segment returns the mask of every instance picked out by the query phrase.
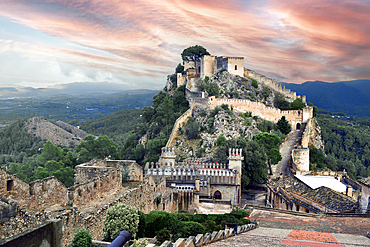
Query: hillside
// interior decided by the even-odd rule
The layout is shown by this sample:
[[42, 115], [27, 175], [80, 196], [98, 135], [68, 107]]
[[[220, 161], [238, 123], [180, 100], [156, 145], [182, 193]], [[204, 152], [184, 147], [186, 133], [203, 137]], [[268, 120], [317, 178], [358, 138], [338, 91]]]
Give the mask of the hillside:
[[64, 129], [46, 120], [42, 119], [38, 117], [34, 117], [27, 120], [22, 128], [33, 135], [41, 137], [42, 140], [47, 140], [51, 141], [54, 145], [63, 146], [67, 146], [67, 147], [71, 145], [75, 146], [79, 144], [83, 140], [82, 136], [86, 136], [87, 133], [76, 128], [71, 125], [68, 125], [60, 121], [58, 121], [60, 125], [64, 126], [69, 129], [73, 132], [71, 133]]
[[281, 83], [281, 85], [294, 91], [298, 94], [306, 95], [308, 102], [312, 102], [316, 106], [321, 109], [335, 113], [341, 112], [347, 115], [366, 117], [370, 117], [370, 80], [356, 80], [354, 81], [347, 81], [331, 83], [319, 81], [309, 81], [302, 84]]

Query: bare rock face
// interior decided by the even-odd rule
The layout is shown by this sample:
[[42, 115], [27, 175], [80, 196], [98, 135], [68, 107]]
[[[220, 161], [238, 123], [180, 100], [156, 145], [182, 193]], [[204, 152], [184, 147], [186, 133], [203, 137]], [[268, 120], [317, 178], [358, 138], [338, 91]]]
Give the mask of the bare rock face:
[[[83, 139], [78, 135], [80, 134], [84, 135], [76, 128], [72, 126], [67, 126], [69, 131], [66, 130], [46, 120], [42, 119], [38, 117], [34, 117], [27, 120], [24, 125], [23, 129], [32, 134], [39, 136], [43, 139], [49, 140], [55, 145], [67, 146], [72, 145], [78, 145]], [[76, 134], [72, 134], [74, 130]]]
[[309, 146], [312, 146], [318, 149], [324, 149], [324, 141], [322, 140], [321, 129], [316, 119], [312, 119], [312, 132], [310, 133]]

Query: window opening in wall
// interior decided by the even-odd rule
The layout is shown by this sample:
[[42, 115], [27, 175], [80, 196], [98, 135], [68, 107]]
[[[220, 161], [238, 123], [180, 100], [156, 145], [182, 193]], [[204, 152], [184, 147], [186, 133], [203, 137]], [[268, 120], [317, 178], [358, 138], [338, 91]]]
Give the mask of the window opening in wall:
[[235, 65], [235, 70], [237, 70], [237, 65]]
[[214, 194], [214, 199], [222, 199], [222, 197], [221, 192], [217, 190]]
[[34, 184], [30, 185], [29, 190], [30, 195], [34, 195], [33, 185]]
[[7, 191], [13, 191], [14, 188], [14, 184], [13, 180], [7, 180]]
[[300, 130], [301, 126], [301, 124], [299, 123], [297, 123], [296, 128], [296, 130]]
[[299, 205], [296, 206], [296, 211], [299, 211]]

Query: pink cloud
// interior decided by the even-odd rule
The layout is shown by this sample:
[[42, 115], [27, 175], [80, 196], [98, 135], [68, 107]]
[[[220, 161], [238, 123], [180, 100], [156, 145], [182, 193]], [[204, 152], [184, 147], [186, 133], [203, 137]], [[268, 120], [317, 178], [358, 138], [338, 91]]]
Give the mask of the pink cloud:
[[84, 66], [109, 70], [119, 73], [147, 76], [154, 75], [158, 77], [172, 73], [175, 66], [180, 60], [180, 52], [188, 46], [197, 44], [202, 45], [214, 55], [244, 56], [247, 67], [289, 82], [300, 82], [317, 79], [331, 81], [346, 79], [370, 78], [370, 73], [365, 69], [368, 64], [370, 27], [369, 4], [365, 1], [313, 1], [307, 2], [287, 0], [283, 1], [271, 0], [262, 6], [257, 4], [234, 0], [230, 1], [210, 0], [201, 1], [189, 0], [169, 0], [153, 1], [141, 0], [131, 1], [109, 0], [45, 0], [39, 4], [33, 4], [26, 0], [20, 1], [2, 0], [0, 4], [0, 14], [21, 24], [41, 31], [53, 36], [104, 52], [98, 56], [94, 52], [70, 51], [64, 53], [71, 55], [68, 62], [78, 64], [83, 61]]

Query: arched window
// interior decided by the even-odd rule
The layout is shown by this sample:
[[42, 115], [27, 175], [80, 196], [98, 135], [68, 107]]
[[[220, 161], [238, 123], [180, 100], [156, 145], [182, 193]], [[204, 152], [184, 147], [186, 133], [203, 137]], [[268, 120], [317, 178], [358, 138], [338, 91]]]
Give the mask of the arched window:
[[300, 130], [301, 126], [301, 124], [299, 123], [297, 123], [296, 128], [296, 130]]
[[235, 70], [237, 70], [238, 69], [236, 64], [235, 66]]
[[214, 199], [222, 199], [222, 197], [221, 192], [217, 190], [214, 194]]

